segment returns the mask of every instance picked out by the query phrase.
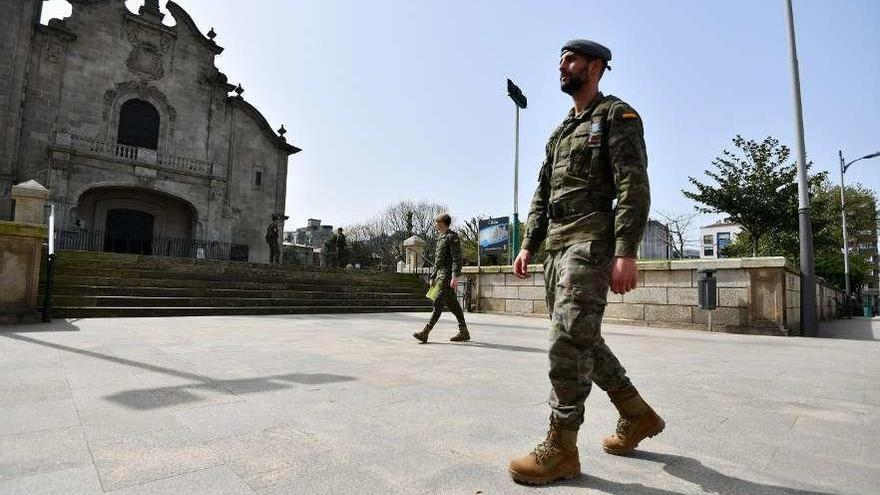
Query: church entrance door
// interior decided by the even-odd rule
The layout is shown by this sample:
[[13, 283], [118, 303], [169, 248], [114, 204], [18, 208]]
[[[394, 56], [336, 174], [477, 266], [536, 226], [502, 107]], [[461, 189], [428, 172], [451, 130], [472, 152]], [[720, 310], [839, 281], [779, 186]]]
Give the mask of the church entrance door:
[[130, 209], [112, 209], [107, 211], [105, 233], [104, 250], [110, 252], [139, 254], [152, 255], [152, 245], [154, 222], [154, 216], [141, 211]]

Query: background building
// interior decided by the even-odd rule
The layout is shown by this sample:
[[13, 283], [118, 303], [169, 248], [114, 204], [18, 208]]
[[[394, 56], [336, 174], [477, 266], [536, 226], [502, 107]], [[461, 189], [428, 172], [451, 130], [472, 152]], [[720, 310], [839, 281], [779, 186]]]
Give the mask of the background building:
[[150, 254], [171, 254], [168, 248], [195, 240], [222, 245], [230, 243], [247, 247], [224, 256], [255, 261], [268, 261], [268, 247], [263, 237], [273, 214], [284, 214], [288, 157], [300, 150], [286, 141], [283, 127], [276, 133], [257, 109], [242, 98], [243, 87], [231, 85], [213, 62], [223, 49], [215, 43], [213, 30], [204, 35], [183, 8], [170, 0], [166, 6], [176, 25], [163, 25], [158, 0], [147, 0], [136, 15], [127, 9], [123, 0], [69, 0], [73, 8], [70, 17], [40, 25], [42, 0], [0, 0], [0, 147], [0, 219], [11, 218], [10, 186], [33, 178], [50, 189], [50, 201], [56, 206], [56, 228], [92, 232], [99, 249]]
[[665, 224], [649, 218], [642, 239], [639, 244], [638, 259], [672, 259], [672, 240], [669, 230]]
[[308, 219], [306, 226], [297, 229], [293, 232], [284, 232], [285, 241], [295, 245], [306, 246], [319, 249], [323, 248], [324, 241], [333, 235], [333, 225], [321, 225], [321, 219]]
[[724, 221], [709, 225], [700, 228], [700, 258], [711, 258], [716, 259], [725, 257], [719, 252], [733, 242], [742, 229], [740, 225], [732, 222]]

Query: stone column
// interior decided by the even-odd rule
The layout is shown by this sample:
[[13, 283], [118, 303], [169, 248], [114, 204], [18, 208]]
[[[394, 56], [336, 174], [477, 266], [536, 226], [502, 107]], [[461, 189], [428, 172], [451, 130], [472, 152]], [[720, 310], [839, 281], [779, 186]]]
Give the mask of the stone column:
[[16, 321], [35, 319], [38, 302], [40, 269], [43, 242], [48, 236], [48, 227], [43, 224], [45, 203], [48, 197], [48, 190], [35, 181], [29, 181], [12, 187], [12, 196], [15, 201], [15, 222], [0, 221], [0, 321]]
[[11, 195], [15, 203], [14, 222], [22, 223], [39, 224], [41, 225], [45, 223], [45, 205], [48, 199], [49, 191], [36, 181], [31, 180], [26, 182], [13, 186]]
[[424, 250], [426, 243], [424, 240], [417, 236], [412, 236], [404, 241], [403, 243], [406, 259], [406, 266], [408, 271], [412, 272], [424, 265]]

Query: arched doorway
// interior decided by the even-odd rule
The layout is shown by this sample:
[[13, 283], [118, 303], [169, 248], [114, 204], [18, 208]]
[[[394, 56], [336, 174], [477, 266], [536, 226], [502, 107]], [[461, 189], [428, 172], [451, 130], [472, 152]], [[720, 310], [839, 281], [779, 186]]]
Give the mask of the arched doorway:
[[124, 208], [115, 208], [107, 211], [105, 225], [104, 251], [122, 253], [144, 254], [148, 255], [152, 254], [152, 248], [155, 216], [142, 211]]
[[88, 190], [80, 196], [74, 215], [86, 231], [102, 245], [91, 248], [111, 252], [174, 256], [189, 256], [198, 216], [194, 206], [181, 199], [151, 190], [134, 187], [99, 187]]
[[121, 105], [119, 119], [119, 125], [117, 133], [117, 142], [125, 145], [156, 150], [158, 147], [160, 118], [158, 110], [149, 102], [138, 99], [131, 99]]

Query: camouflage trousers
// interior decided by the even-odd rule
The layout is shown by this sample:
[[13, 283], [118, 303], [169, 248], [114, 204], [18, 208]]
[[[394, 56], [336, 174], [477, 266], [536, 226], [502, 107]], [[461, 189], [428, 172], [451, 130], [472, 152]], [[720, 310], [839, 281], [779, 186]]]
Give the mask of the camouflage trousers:
[[612, 254], [610, 241], [587, 241], [550, 253], [544, 265], [547, 302], [552, 317], [549, 352], [551, 391], [549, 401], [553, 416], [564, 429], [578, 429], [584, 420], [584, 403], [594, 382], [605, 391], [621, 389], [630, 385], [625, 369], [606, 344], [601, 334], [601, 321], [604, 313], [611, 276]]
[[441, 316], [444, 306], [451, 311], [456, 318], [459, 325], [465, 325], [465, 321], [463, 311], [457, 299], [455, 290], [449, 287], [450, 280], [445, 278], [437, 280], [441, 285], [441, 289], [440, 293], [433, 303], [433, 312], [428, 324], [428, 328], [433, 328]]

